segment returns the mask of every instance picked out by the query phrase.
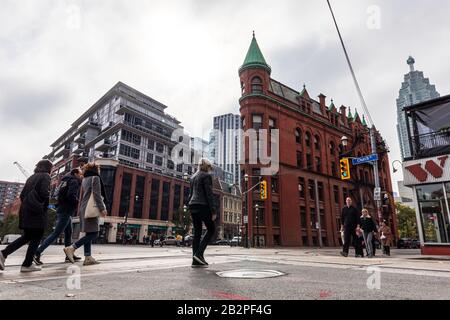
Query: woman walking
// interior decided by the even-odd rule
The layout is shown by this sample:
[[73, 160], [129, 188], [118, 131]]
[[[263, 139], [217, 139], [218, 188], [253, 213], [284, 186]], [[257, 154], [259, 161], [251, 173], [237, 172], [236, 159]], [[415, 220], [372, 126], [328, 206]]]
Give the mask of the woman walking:
[[104, 185], [99, 173], [99, 166], [94, 163], [88, 163], [83, 168], [83, 172], [84, 178], [82, 184], [82, 197], [80, 201], [79, 213], [81, 224], [81, 231], [86, 235], [71, 246], [64, 248], [64, 251], [70, 262], [75, 263], [74, 254], [77, 249], [84, 246], [84, 253], [85, 259], [83, 265], [93, 265], [99, 263], [92, 256], [91, 250], [92, 242], [99, 236], [99, 218], [107, 215], [105, 204], [106, 196]]
[[[204, 253], [215, 232], [215, 223], [216, 217], [213, 198], [212, 183], [212, 177], [210, 173], [212, 170], [212, 164], [208, 159], [202, 158], [199, 163], [198, 170], [191, 178], [191, 185], [189, 199], [189, 207], [192, 216], [194, 229], [193, 252], [193, 258], [192, 267], [208, 267], [208, 264], [204, 258]], [[202, 226], [203, 222], [207, 228], [207, 232], [201, 240], [202, 232]]]
[[369, 214], [368, 210], [364, 208], [362, 211], [361, 222], [361, 228], [363, 231], [363, 236], [366, 247], [367, 255], [368, 259], [373, 257], [373, 233], [377, 230], [375, 222]]
[[380, 237], [381, 243], [383, 247], [383, 254], [390, 256], [390, 246], [392, 246], [392, 233], [390, 228], [388, 225], [386, 220], [383, 220], [379, 231], [380, 233]]
[[4, 270], [5, 264], [5, 259], [24, 245], [28, 244], [28, 249], [23, 263], [21, 268], [21, 272], [29, 272], [40, 271], [42, 268], [33, 265], [33, 259], [38, 248], [46, 227], [48, 218], [47, 211], [49, 202], [50, 190], [50, 183], [51, 179], [50, 175], [53, 165], [49, 160], [41, 160], [37, 164], [33, 175], [27, 179], [26, 183], [20, 195], [21, 205], [19, 215], [19, 227], [23, 231], [23, 235], [5, 248], [4, 250], [0, 251], [0, 270]]

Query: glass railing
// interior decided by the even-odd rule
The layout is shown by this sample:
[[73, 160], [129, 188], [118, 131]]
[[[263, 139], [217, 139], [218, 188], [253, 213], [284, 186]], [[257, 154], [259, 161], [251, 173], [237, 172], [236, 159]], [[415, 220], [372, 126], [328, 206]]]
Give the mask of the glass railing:
[[419, 135], [412, 137], [412, 142], [413, 152], [414, 156], [418, 157], [429, 156], [435, 156], [443, 154], [448, 154], [450, 151], [450, 129], [447, 130]]

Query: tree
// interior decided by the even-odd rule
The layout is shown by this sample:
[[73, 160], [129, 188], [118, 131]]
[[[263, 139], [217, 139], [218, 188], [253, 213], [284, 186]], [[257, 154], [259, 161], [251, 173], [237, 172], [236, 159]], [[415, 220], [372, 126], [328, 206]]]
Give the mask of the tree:
[[[21, 230], [19, 228], [19, 215], [15, 214], [9, 214], [0, 225], [0, 237], [4, 238], [3, 237], [8, 234], [21, 234]], [[45, 231], [44, 235], [46, 236], [52, 232], [55, 225], [56, 219], [56, 211], [53, 209], [48, 209], [48, 222]]]
[[418, 230], [415, 210], [407, 206], [400, 204], [402, 203], [396, 203], [397, 215], [397, 221], [400, 238], [407, 238], [418, 239]]

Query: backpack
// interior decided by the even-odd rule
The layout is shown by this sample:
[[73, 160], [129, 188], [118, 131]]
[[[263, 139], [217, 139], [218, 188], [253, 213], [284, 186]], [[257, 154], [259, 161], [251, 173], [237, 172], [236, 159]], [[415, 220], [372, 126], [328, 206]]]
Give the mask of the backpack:
[[60, 183], [54, 190], [52, 195], [51, 198], [59, 203], [62, 202], [66, 199], [68, 191], [68, 181], [66, 180], [64, 180], [60, 182]]

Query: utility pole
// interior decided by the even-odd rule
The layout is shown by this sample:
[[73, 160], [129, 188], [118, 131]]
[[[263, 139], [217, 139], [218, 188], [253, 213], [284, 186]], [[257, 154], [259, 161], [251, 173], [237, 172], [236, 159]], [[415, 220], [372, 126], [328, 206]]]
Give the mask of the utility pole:
[[[370, 127], [369, 131], [371, 143], [371, 150], [372, 154], [376, 154], [377, 150], [375, 132], [375, 127], [371, 117], [367, 106], [358, 82], [352, 65], [348, 54], [341, 34], [338, 25], [332, 8], [329, 0], [327, 0], [328, 5], [340, 40], [347, 62], [349, 68], [361, 103], [365, 112], [367, 116]], [[375, 186], [376, 189], [380, 188], [379, 174], [378, 165], [378, 161], [373, 161], [372, 163], [373, 167]], [[376, 204], [379, 221], [381, 223], [382, 219], [381, 206], [381, 200], [376, 199]]]

